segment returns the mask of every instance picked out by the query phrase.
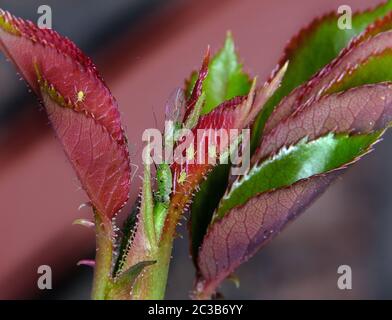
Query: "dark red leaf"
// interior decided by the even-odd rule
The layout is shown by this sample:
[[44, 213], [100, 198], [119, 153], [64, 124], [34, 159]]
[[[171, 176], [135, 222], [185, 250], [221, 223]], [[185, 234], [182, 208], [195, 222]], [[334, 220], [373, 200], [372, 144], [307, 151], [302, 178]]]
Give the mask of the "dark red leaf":
[[120, 117], [116, 101], [103, 81], [92, 61], [81, 52], [73, 42], [61, 36], [56, 32], [48, 29], [41, 29], [32, 23], [15, 17], [0, 9], [0, 47], [8, 57], [12, 60], [35, 93], [41, 97], [48, 112], [49, 117], [66, 153], [91, 200], [96, 209], [110, 218], [121, 209], [128, 198], [130, 183], [130, 172], [128, 151], [126, 138], [121, 126]]
[[[199, 252], [198, 261], [199, 280], [197, 285], [195, 294], [200, 298], [205, 298], [214, 293], [217, 286], [241, 264], [254, 254], [260, 248], [274, 235], [280, 232], [285, 225], [305, 209], [318, 195], [322, 193], [333, 179], [344, 170], [336, 170], [325, 174], [302, 180], [289, 187], [259, 194], [249, 200], [243, 205], [233, 208], [222, 217], [216, 217], [209, 229]], [[364, 134], [387, 127], [392, 122], [392, 84], [387, 84], [370, 85], [352, 89], [346, 92], [326, 96], [308, 107], [280, 122], [263, 140], [261, 146], [254, 155], [251, 162], [255, 164], [275, 154], [284, 146], [293, 145], [304, 137], [313, 140], [330, 132], [360, 133]]]
[[194, 292], [195, 298], [202, 299], [210, 298], [220, 283], [238, 267], [252, 256], [274, 236], [278, 234], [286, 224], [292, 220], [299, 214], [321, 194], [323, 193], [330, 183], [338, 174], [333, 173], [324, 176], [314, 177], [308, 180], [299, 182], [288, 188], [262, 194], [249, 200], [245, 205], [232, 210], [222, 219], [213, 224], [204, 239], [198, 258], [199, 278]]

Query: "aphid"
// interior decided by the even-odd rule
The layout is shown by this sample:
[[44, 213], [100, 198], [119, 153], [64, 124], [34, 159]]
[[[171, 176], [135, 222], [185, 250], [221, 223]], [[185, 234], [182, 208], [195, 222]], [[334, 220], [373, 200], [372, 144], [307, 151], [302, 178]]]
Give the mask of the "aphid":
[[86, 96], [84, 91], [80, 90], [76, 93], [76, 102], [79, 103], [83, 102], [84, 101]]
[[86, 98], [87, 94], [89, 90], [88, 86], [86, 87], [81, 88], [77, 88], [75, 84], [74, 87], [74, 96], [75, 102], [76, 104], [84, 102]]
[[154, 195], [154, 201], [155, 199], [154, 208], [154, 224], [156, 236], [159, 239], [161, 235], [166, 217], [170, 201], [170, 195], [172, 191], [172, 175], [171, 170], [169, 164], [163, 163], [158, 165], [156, 174], [157, 178], [157, 191]]
[[[172, 192], [172, 187], [173, 183], [172, 179], [172, 175], [170, 167], [166, 162], [158, 165], [156, 173], [157, 181], [157, 190], [154, 194], [154, 226], [157, 238], [159, 239], [161, 235], [168, 210], [170, 201], [170, 196]], [[174, 141], [176, 133], [181, 127], [181, 122], [185, 108], [185, 103], [186, 103], [184, 91], [181, 89], [176, 89], [171, 95], [165, 106], [165, 118], [166, 122], [164, 146], [173, 144], [173, 139]]]
[[187, 175], [185, 170], [182, 170], [180, 173], [178, 180], [177, 179], [178, 184], [182, 184], [186, 181]]
[[170, 195], [172, 190], [172, 175], [171, 170], [169, 165], [165, 163], [163, 163], [158, 165], [156, 176], [157, 178], [157, 186], [156, 201], [159, 202], [164, 203], [168, 203], [170, 199]]

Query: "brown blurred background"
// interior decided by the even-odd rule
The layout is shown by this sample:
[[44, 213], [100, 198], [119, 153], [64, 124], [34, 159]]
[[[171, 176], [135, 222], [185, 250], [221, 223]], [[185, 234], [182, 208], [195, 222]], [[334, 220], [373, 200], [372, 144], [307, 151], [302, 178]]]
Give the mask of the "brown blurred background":
[[[223, 42], [227, 29], [232, 31], [247, 71], [265, 80], [277, 62], [286, 43], [290, 37], [317, 15], [337, 9], [339, 5], [348, 4], [355, 10], [369, 7], [379, 2], [371, 0], [215, 0], [121, 0], [111, 1], [99, 0], [69, 1], [51, 0], [0, 0], [0, 7], [22, 17], [37, 21], [37, 8], [42, 4], [50, 5], [53, 12], [53, 28], [72, 39], [94, 60], [119, 102], [123, 121], [128, 133], [133, 162], [138, 163], [142, 130], [155, 126], [153, 112], [161, 121], [164, 102], [175, 87], [181, 86], [185, 77], [200, 64], [202, 55], [208, 44], [216, 51]], [[16, 75], [13, 67], [1, 55], [0, 60], [0, 298], [88, 299], [93, 272], [86, 267], [76, 267], [76, 261], [94, 256], [94, 236], [92, 231], [70, 224], [77, 218], [91, 216], [88, 209], [77, 210], [86, 198], [49, 126], [43, 110]], [[227, 299], [306, 299], [392, 298], [392, 276], [389, 270], [392, 266], [392, 198], [388, 197], [392, 174], [389, 164], [392, 153], [392, 136], [387, 134], [385, 141], [377, 146], [376, 152], [368, 156], [337, 183], [299, 219], [254, 258], [237, 271], [242, 286], [238, 290], [230, 282], [223, 285], [222, 292]], [[176, 240], [167, 297], [171, 299], [186, 299], [192, 285], [194, 270], [188, 255], [187, 233], [183, 228], [184, 240]], [[37, 267], [44, 264], [51, 265], [54, 277], [52, 290], [42, 291], [37, 289]], [[353, 273], [353, 290], [343, 291], [337, 289], [337, 267], [343, 264], [351, 265]], [[140, 180], [136, 177], [133, 182], [133, 198]]]

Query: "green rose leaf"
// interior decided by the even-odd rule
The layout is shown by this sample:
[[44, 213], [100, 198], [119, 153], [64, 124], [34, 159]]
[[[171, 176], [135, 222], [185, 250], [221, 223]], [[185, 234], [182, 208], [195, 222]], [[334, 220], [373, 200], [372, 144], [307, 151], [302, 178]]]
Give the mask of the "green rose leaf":
[[339, 52], [348, 45], [352, 38], [364, 31], [366, 27], [387, 14], [392, 10], [392, 1], [390, 0], [374, 9], [355, 14], [352, 19], [352, 29], [339, 29], [337, 24], [339, 16], [334, 12], [315, 20], [307, 27], [300, 31], [300, 33], [290, 41], [280, 62], [279, 65], [283, 65], [286, 61], [290, 62], [281, 86], [266, 104], [264, 108], [256, 120], [253, 128], [252, 137], [252, 150], [256, 149], [260, 141], [265, 124], [271, 114], [280, 101], [296, 88], [310, 79], [310, 77], [338, 56]]
[[[208, 66], [209, 70], [206, 78], [203, 82], [202, 90], [205, 95], [205, 102], [202, 110], [202, 114], [207, 114], [223, 102], [237, 96], [246, 96], [249, 92], [251, 85], [251, 80], [248, 74], [243, 72], [242, 65], [236, 52], [233, 38], [230, 32], [227, 35], [224, 45], [212, 58]], [[197, 252], [213, 213], [217, 205], [227, 186], [227, 180], [229, 172], [229, 165], [219, 165], [209, 174], [207, 180], [200, 185], [200, 191], [196, 194], [191, 207], [191, 219], [189, 223], [189, 227], [191, 235], [191, 251], [194, 256]], [[185, 90], [188, 97], [190, 96], [194, 85], [198, 77], [197, 73], [193, 72], [187, 81]]]

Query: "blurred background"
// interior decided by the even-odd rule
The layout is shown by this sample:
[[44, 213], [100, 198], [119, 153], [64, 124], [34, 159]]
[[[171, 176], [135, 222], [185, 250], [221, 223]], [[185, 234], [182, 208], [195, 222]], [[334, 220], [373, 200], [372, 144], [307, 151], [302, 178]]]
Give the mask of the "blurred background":
[[[133, 163], [138, 163], [141, 149], [141, 134], [146, 127], [155, 127], [154, 112], [161, 124], [164, 103], [174, 88], [181, 86], [191, 70], [198, 68], [207, 45], [211, 45], [213, 52], [220, 48], [227, 30], [232, 31], [247, 71], [265, 80], [277, 62], [286, 43], [292, 35], [318, 15], [338, 8], [341, 4], [349, 4], [354, 10], [367, 8], [379, 2], [371, 0], [219, 0], [215, 1], [199, 0], [78, 0], [0, 0], [0, 7], [22, 17], [36, 22], [38, 18], [37, 9], [42, 3], [52, 7], [53, 28], [71, 39], [94, 60], [119, 103], [123, 122], [128, 133]], [[0, 299], [88, 299], [91, 286], [92, 270], [86, 267], [76, 267], [76, 261], [94, 256], [94, 232], [71, 224], [77, 218], [89, 218], [91, 213], [87, 208], [78, 210], [79, 205], [87, 200], [75, 176], [51, 130], [44, 111], [16, 74], [15, 69], [1, 55], [0, 60]], [[384, 142], [378, 145], [375, 153], [369, 155], [332, 187], [322, 198], [255, 257], [239, 269], [237, 274], [242, 282], [239, 290], [230, 282], [223, 284], [222, 293], [226, 299], [392, 299], [392, 199], [389, 188], [392, 181], [392, 170], [389, 166], [392, 155], [392, 135], [387, 133]], [[170, 275], [167, 298], [172, 299], [186, 299], [193, 284], [194, 269], [188, 255], [187, 231], [183, 228], [181, 232], [185, 238], [176, 240]], [[340, 291], [337, 287], [337, 267], [344, 264], [351, 266], [353, 274], [353, 290]], [[37, 288], [37, 268], [41, 265], [50, 265], [53, 272], [53, 290], [41, 291]], [[140, 180], [136, 176], [132, 185], [134, 199]]]

